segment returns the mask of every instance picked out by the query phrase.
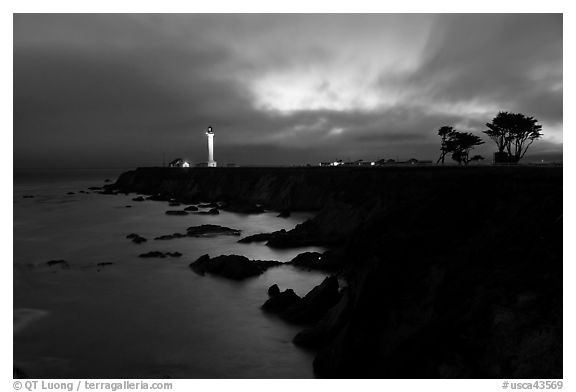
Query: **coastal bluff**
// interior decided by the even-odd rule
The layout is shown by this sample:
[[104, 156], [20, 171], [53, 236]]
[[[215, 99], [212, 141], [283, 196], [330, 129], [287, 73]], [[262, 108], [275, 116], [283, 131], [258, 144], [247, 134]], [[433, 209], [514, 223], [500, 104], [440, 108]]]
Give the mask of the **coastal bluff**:
[[296, 336], [294, 342], [318, 350], [313, 367], [318, 377], [375, 378], [562, 378], [562, 168], [531, 166], [494, 167], [399, 167], [353, 168], [294, 167], [288, 168], [141, 168], [124, 173], [106, 189], [121, 192], [133, 192], [184, 202], [217, 202], [257, 204], [266, 209], [281, 211], [316, 211], [315, 216], [282, 235], [283, 245], [318, 244], [329, 246], [337, 256], [338, 274], [346, 283], [338, 302], [322, 319]]

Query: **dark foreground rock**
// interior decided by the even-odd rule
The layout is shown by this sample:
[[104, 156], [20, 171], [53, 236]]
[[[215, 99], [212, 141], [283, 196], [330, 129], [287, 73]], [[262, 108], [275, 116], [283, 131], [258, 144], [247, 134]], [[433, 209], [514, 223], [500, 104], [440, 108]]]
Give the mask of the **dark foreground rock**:
[[348, 292], [347, 288], [342, 288], [340, 298], [335, 306], [329, 309], [321, 320], [312, 327], [307, 328], [298, 333], [293, 339], [293, 343], [299, 346], [317, 349], [324, 346], [333, 339], [335, 338], [335, 334], [342, 326], [346, 321], [348, 305]]
[[158, 168], [146, 168], [124, 173], [115, 185], [118, 189], [150, 194], [165, 192], [173, 197], [203, 200], [239, 200], [260, 205], [269, 210], [315, 210], [317, 215], [292, 230], [266, 239], [273, 246], [328, 245], [342, 247], [342, 272], [348, 286], [339, 300], [318, 323], [295, 337], [295, 342], [318, 348], [313, 367], [317, 376], [335, 378], [498, 378], [559, 379], [563, 377], [563, 312], [562, 223], [563, 187], [561, 167], [535, 167], [519, 165], [515, 167], [393, 167], [369, 168], [247, 168], [177, 171]]
[[262, 309], [268, 312], [281, 314], [291, 307], [300, 302], [301, 298], [291, 289], [287, 289], [272, 296], [262, 305]]
[[259, 275], [271, 267], [280, 265], [281, 263], [276, 261], [256, 260], [251, 260], [243, 256], [233, 255], [224, 255], [213, 258], [210, 258], [209, 255], [204, 255], [189, 265], [192, 270], [200, 275], [204, 275], [208, 273], [235, 280], [240, 280]]
[[268, 290], [268, 293], [269, 297], [273, 297], [279, 294], [280, 294], [280, 290], [278, 285], [277, 284], [273, 284], [275, 285], [270, 286]]
[[321, 284], [317, 286], [304, 296], [301, 301], [287, 309], [282, 315], [287, 321], [298, 323], [310, 323], [319, 321], [326, 313], [326, 312], [336, 304], [340, 298], [338, 279], [334, 276], [326, 278]]
[[311, 323], [319, 321], [326, 313], [331, 308], [337, 303], [340, 297], [338, 280], [335, 276], [327, 278], [319, 285], [310, 291], [307, 295], [302, 298], [298, 297], [291, 289], [285, 291], [271, 296], [261, 308], [269, 312], [278, 313], [281, 317], [290, 322], [297, 323]]

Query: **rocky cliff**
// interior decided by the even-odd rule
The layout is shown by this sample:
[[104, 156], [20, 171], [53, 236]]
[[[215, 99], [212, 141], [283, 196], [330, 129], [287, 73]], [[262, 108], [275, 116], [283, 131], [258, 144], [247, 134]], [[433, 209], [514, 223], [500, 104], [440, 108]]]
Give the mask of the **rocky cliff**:
[[291, 231], [296, 238], [305, 238], [311, 243], [331, 244], [338, 247], [342, 276], [349, 282], [339, 301], [314, 327], [304, 331], [295, 339], [295, 343], [318, 348], [314, 365], [317, 375], [323, 377], [434, 378], [438, 377], [507, 378], [562, 378], [562, 169], [539, 167], [392, 167], [388, 168], [255, 168], [181, 169], [143, 168], [123, 174], [113, 188], [178, 199], [256, 203], [275, 210], [318, 210], [317, 216]]

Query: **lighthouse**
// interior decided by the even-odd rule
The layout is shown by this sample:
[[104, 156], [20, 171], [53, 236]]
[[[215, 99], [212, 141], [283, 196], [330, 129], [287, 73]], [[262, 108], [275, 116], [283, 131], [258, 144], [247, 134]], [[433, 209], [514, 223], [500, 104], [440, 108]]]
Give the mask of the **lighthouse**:
[[214, 131], [212, 126], [209, 126], [206, 132], [208, 145], [208, 157], [207, 166], [210, 167], [216, 167], [217, 163], [214, 159], [214, 150], [213, 143], [214, 135]]

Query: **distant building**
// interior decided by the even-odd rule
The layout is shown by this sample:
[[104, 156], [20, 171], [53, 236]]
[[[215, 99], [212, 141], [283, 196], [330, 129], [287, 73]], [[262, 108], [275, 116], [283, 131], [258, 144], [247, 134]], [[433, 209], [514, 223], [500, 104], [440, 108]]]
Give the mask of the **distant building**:
[[171, 167], [178, 167], [185, 168], [190, 167], [190, 164], [185, 160], [181, 158], [177, 158], [169, 163], [168, 166]]

